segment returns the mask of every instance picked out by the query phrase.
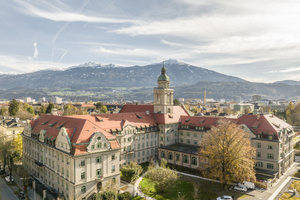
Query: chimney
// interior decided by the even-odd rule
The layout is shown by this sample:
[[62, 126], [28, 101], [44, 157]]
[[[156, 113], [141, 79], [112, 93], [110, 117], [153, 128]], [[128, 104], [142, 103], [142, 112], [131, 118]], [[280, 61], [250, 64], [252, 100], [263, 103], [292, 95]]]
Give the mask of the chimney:
[[260, 116], [260, 114], [257, 114], [257, 120], [259, 120]]

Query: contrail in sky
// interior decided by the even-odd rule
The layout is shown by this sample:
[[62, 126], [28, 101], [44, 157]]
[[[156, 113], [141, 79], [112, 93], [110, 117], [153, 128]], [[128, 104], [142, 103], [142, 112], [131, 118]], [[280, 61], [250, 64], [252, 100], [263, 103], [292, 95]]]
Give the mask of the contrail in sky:
[[[101, 11], [100, 12], [97, 16], [99, 16], [99, 14], [101, 14], [103, 12], [117, 1], [118, 0], [116, 0], [114, 1]], [[83, 27], [84, 27], [90, 23], [91, 22], [87, 22]]]
[[[53, 60], [54, 52], [54, 43], [63, 30], [68, 27], [68, 25], [72, 22], [69, 22], [65, 24], [55, 35], [52, 42], [52, 52], [51, 61]], [[89, 2], [91, 0], [86, 0], [76, 11], [76, 13], [80, 13]]]
[[68, 52], [69, 51], [71, 47], [62, 55], [62, 56], [58, 62], [59, 63], [64, 57]]

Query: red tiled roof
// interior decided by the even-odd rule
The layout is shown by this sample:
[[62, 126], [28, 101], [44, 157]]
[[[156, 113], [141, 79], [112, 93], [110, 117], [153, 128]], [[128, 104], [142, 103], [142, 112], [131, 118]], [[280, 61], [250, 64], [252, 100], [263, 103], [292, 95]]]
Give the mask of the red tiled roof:
[[[185, 125], [200, 126], [216, 126], [218, 121], [221, 120], [228, 120], [232, 122], [233, 123], [237, 123], [238, 121], [238, 119], [232, 118], [224, 118], [214, 117], [196, 116], [182, 116], [181, 119], [181, 125]], [[189, 119], [191, 120], [188, 120]]]
[[144, 112], [148, 111], [153, 113], [154, 109], [154, 105], [127, 105], [127, 104], [123, 106], [119, 113], [125, 113], [140, 112]]
[[86, 154], [86, 146], [88, 145], [84, 144], [86, 145], [72, 145], [71, 154], [75, 155], [79, 155]]
[[94, 122], [90, 121], [91, 120], [86, 119], [85, 115], [75, 116], [66, 116], [46, 115], [42, 115], [41, 117], [35, 120], [30, 122], [31, 123], [32, 131], [38, 133], [42, 130], [46, 130], [46, 137], [52, 139], [56, 138], [60, 130], [58, 127], [63, 126], [66, 130], [71, 141], [71, 143], [77, 144], [89, 142], [91, 137], [95, 132], [99, 132], [103, 133], [105, 137], [109, 140], [116, 139], [116, 137], [103, 129]]
[[151, 126], [156, 125], [156, 122], [154, 118], [153, 113], [149, 112], [149, 115], [146, 114], [146, 112], [138, 112], [134, 113], [126, 113], [106, 114], [86, 115], [81, 115], [73, 116], [71, 117], [78, 118], [83, 118], [92, 122], [96, 124], [103, 129], [107, 131], [110, 131], [110, 129], [114, 130], [116, 129], [121, 130], [124, 126], [123, 122], [127, 121], [126, 124], [131, 124], [138, 127], [143, 126]]
[[183, 116], [189, 116], [185, 110], [180, 106], [173, 106], [173, 114], [154, 114], [156, 122], [159, 124], [165, 124], [176, 123], [180, 122], [180, 117]]
[[110, 145], [111, 145], [111, 149], [114, 149], [121, 148], [121, 147], [117, 140], [112, 140], [114, 141], [109, 141]]
[[[270, 134], [276, 133], [283, 128], [287, 128], [291, 130], [292, 129], [291, 125], [288, 124], [282, 120], [272, 115], [244, 115], [237, 119], [233, 118], [220, 118], [216, 117], [194, 116], [191, 117], [187, 116], [181, 116], [181, 125], [202, 126], [216, 126], [218, 121], [221, 120], [229, 120], [233, 123], [238, 124], [243, 124], [247, 126], [255, 134], [259, 133], [260, 134], [263, 132]], [[280, 128], [279, 126], [280, 123]]]

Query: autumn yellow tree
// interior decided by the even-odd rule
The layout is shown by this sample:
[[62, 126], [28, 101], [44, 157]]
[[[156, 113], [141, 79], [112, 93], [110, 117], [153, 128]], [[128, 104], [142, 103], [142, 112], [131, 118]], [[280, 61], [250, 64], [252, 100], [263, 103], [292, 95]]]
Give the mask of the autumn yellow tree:
[[22, 138], [21, 134], [17, 134], [15, 138], [14, 136], [11, 146], [12, 146], [12, 151], [14, 154], [14, 161], [17, 162], [21, 161], [23, 148], [22, 139]]
[[210, 132], [204, 136], [203, 140], [200, 144], [199, 153], [201, 168], [202, 172], [208, 176], [208, 177], [220, 180], [223, 185], [223, 189], [225, 189], [228, 183], [237, 182], [241, 182], [245, 180], [250, 181], [255, 180], [255, 170], [253, 169], [255, 162], [254, 158], [256, 153], [256, 149], [251, 146], [251, 140], [249, 134], [235, 124], [234, 124], [227, 120], [219, 120], [217, 126], [212, 128]]

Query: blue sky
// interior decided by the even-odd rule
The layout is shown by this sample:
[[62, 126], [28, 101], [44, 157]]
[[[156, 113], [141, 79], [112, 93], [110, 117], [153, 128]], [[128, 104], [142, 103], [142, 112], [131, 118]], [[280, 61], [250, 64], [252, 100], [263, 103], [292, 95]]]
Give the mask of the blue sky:
[[226, 74], [240, 77], [250, 81], [265, 82], [273, 82], [279, 80], [300, 80], [300, 27], [298, 23], [300, 19], [300, 1], [254, 0], [249, 1], [239, 0], [210, 0], [206, 1], [186, 0], [134, 0], [86, 0], [82, 1], [72, 0], [61, 1], [57, 0], [46, 1], [34, 0], [0, 0], [0, 72], [11, 72], [16, 71], [27, 72], [49, 68], [64, 68], [92, 61], [104, 64], [112, 63], [124, 66], [143, 65], [160, 62], [171, 58]]

